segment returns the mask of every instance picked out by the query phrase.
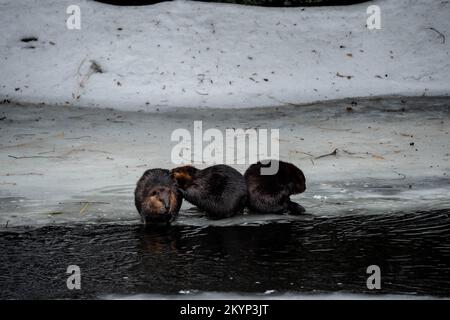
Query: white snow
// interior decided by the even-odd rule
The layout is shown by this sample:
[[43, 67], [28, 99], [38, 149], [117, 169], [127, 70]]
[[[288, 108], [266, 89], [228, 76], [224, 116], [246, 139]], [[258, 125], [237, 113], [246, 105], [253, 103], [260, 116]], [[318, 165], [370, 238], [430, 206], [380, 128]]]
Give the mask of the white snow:
[[[346, 7], [266, 8], [178, 1], [142, 7], [117, 7], [84, 0], [20, 0], [12, 1], [0, 0], [0, 26], [2, 33], [0, 40], [0, 98], [18, 102], [38, 102], [84, 106], [110, 107], [125, 110], [151, 110], [175, 107], [254, 107], [302, 103], [348, 97], [387, 95], [447, 95], [450, 91], [450, 71], [449, 44], [439, 33], [447, 36], [450, 29], [450, 3], [446, 1], [404, 0], [389, 1], [383, 0]], [[77, 3], [81, 9], [81, 30], [68, 30], [66, 26], [66, 7]], [[370, 30], [365, 27], [367, 16], [366, 10], [369, 4], [379, 5], [381, 10], [381, 30]], [[104, 73], [96, 73], [89, 69], [93, 60], [100, 66]], [[37, 41], [21, 42], [22, 37], [38, 37]]]

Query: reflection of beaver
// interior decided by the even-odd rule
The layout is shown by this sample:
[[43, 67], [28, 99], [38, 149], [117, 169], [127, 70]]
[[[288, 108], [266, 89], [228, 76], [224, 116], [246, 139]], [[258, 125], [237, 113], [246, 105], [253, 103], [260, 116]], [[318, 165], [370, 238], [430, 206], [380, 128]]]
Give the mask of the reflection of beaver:
[[135, 204], [137, 209], [141, 216], [142, 221], [146, 224], [149, 223], [167, 223], [173, 221], [178, 213], [182, 203], [182, 194], [177, 188], [175, 181], [171, 178], [169, 170], [163, 169], [151, 169], [146, 171], [137, 183], [135, 191]]
[[177, 181], [179, 186], [184, 192], [183, 196], [188, 201], [196, 206], [200, 209], [206, 212], [208, 217], [218, 219], [229, 217], [242, 212], [246, 204], [247, 190], [244, 178], [238, 171], [233, 168], [226, 165], [215, 165], [202, 170], [197, 169], [191, 166], [185, 166], [176, 168], [172, 170], [172, 175]]
[[[306, 188], [305, 181], [305, 177], [302, 171], [293, 164], [280, 161], [278, 161], [278, 171], [272, 175], [267, 175], [261, 174], [261, 168], [271, 166], [275, 164], [275, 168], [277, 163], [271, 163], [268, 161], [263, 164], [259, 162], [250, 166], [246, 171], [244, 175], [248, 189], [248, 206], [251, 211], [262, 213], [283, 213], [288, 212], [291, 214], [302, 214], [305, 210], [302, 206], [290, 200], [290, 195], [304, 192]], [[273, 162], [278, 160], [269, 160]]]

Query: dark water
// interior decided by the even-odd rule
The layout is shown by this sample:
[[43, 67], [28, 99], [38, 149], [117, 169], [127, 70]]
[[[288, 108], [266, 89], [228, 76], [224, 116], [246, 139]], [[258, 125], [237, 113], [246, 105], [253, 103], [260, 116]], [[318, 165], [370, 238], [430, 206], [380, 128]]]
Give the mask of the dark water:
[[[141, 293], [178, 294], [180, 290], [252, 293], [263, 293], [269, 289], [279, 293], [293, 292], [302, 293], [327, 293], [331, 292], [385, 294], [408, 294], [450, 297], [450, 209], [428, 212], [404, 213], [365, 216], [361, 214], [329, 218], [310, 217], [304, 220], [253, 226], [205, 227], [175, 226], [167, 228], [146, 228], [136, 225], [105, 225], [45, 227], [28, 231], [0, 233], [0, 298], [95, 298], [111, 294], [134, 294]], [[366, 288], [366, 267], [374, 264], [381, 268], [382, 289], [375, 292]], [[82, 290], [68, 290], [66, 286], [66, 266], [75, 264], [81, 268]]]

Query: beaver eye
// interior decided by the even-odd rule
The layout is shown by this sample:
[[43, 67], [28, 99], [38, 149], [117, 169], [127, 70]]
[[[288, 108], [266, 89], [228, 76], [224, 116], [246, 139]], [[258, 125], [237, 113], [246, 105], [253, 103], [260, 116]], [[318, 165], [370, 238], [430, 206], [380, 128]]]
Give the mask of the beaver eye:
[[156, 196], [157, 195], [157, 191], [153, 191], [151, 194], [151, 196]]

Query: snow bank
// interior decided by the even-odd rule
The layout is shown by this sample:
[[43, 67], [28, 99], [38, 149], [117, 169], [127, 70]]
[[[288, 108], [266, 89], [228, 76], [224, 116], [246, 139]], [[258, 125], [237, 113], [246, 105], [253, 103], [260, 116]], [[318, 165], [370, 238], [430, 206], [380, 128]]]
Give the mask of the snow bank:
[[[370, 30], [365, 27], [368, 4], [339, 7], [297, 8], [265, 8], [177, 1], [142, 7], [116, 7], [85, 0], [76, 1], [81, 9], [81, 30], [68, 30], [66, 26], [66, 8], [75, 2], [71, 0], [20, 0], [14, 1], [0, 0], [0, 26], [2, 30], [0, 41], [0, 98], [14, 101], [118, 108], [124, 110], [152, 110], [173, 107], [248, 107], [303, 103], [347, 97], [382, 95], [448, 95], [450, 78], [449, 42], [443, 38], [450, 28], [450, 3], [444, 1], [408, 0], [372, 2], [381, 8], [382, 30]], [[36, 41], [22, 42], [23, 37], [37, 37]]]

